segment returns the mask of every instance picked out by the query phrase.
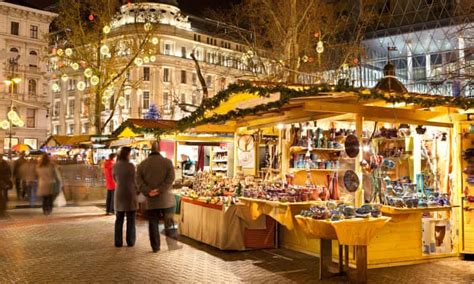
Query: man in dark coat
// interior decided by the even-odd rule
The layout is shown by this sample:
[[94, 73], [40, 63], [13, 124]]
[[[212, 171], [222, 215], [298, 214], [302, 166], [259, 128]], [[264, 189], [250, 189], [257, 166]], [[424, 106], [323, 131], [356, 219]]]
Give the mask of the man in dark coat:
[[24, 152], [21, 152], [18, 159], [14, 162], [13, 167], [13, 175], [15, 183], [16, 192], [18, 201], [19, 200], [25, 198], [25, 192], [23, 188], [22, 177], [20, 168], [26, 163], [25, 154]]
[[10, 166], [1, 156], [0, 159], [0, 217], [4, 215], [6, 210], [7, 200], [8, 190], [12, 188], [11, 175], [11, 171]]
[[139, 190], [146, 198], [145, 206], [146, 214], [149, 219], [149, 235], [151, 246], [154, 252], [160, 251], [160, 238], [158, 225], [160, 217], [164, 217], [165, 227], [165, 235], [170, 236], [172, 231], [174, 210], [176, 204], [176, 200], [174, 196], [171, 192], [171, 188], [175, 178], [174, 168], [171, 160], [164, 157], [159, 153], [159, 142], [152, 143], [152, 153], [137, 167], [137, 182]]

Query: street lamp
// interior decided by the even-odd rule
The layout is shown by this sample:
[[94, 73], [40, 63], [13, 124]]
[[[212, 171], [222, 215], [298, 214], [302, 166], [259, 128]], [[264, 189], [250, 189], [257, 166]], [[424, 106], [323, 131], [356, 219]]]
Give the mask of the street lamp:
[[4, 81], [4, 82], [7, 87], [11, 87], [11, 94], [10, 109], [8, 113], [7, 114], [7, 120], [0, 121], [0, 125], [4, 130], [9, 129], [9, 150], [8, 157], [11, 161], [12, 157], [12, 128], [13, 126], [22, 127], [24, 126], [24, 121], [19, 117], [18, 113], [14, 110], [13, 101], [14, 86], [15, 84], [19, 84], [21, 82], [21, 78], [15, 77], [12, 78]]

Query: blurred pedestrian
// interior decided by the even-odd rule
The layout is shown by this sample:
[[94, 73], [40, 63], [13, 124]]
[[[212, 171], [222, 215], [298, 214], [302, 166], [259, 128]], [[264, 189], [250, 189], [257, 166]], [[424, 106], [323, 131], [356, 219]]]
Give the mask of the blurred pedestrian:
[[117, 161], [113, 167], [113, 177], [116, 184], [115, 189], [114, 203], [116, 212], [115, 233], [115, 247], [123, 247], [123, 226], [125, 215], [127, 219], [126, 234], [126, 241], [128, 246], [130, 247], [134, 246], [136, 239], [136, 233], [135, 222], [137, 206], [137, 192], [135, 180], [135, 166], [130, 161], [131, 147], [122, 147], [117, 157]]
[[55, 198], [59, 193], [61, 189], [61, 178], [57, 166], [51, 161], [49, 156], [46, 153], [42, 155], [36, 168], [36, 170], [38, 177], [38, 186], [37, 195], [43, 197], [43, 203], [42, 207], [44, 215], [51, 215], [53, 208], [53, 203]]
[[170, 237], [176, 237], [173, 233], [173, 218], [176, 202], [175, 196], [171, 193], [171, 187], [175, 178], [174, 168], [171, 160], [164, 157], [159, 153], [159, 142], [152, 143], [152, 151], [148, 158], [143, 161], [138, 167], [137, 172], [137, 182], [140, 192], [146, 196], [146, 200], [145, 205], [146, 215], [149, 219], [149, 236], [152, 249], [156, 254], [160, 249], [159, 219], [163, 217], [165, 225], [165, 234]]
[[1, 157], [0, 158], [0, 217], [4, 216], [6, 212], [8, 196], [8, 190], [10, 190], [13, 186], [11, 179], [11, 169], [9, 164]]
[[30, 207], [34, 207], [36, 200], [36, 194], [38, 183], [38, 177], [36, 172], [37, 162], [35, 158], [30, 158], [27, 162], [22, 165], [20, 169], [22, 178], [23, 178], [23, 187], [27, 194], [29, 199]]
[[21, 152], [18, 159], [14, 162], [13, 167], [13, 174], [15, 185], [16, 193], [17, 195], [17, 199], [20, 200], [25, 198], [25, 191], [23, 188], [22, 178], [21, 173], [21, 167], [26, 163], [25, 154], [24, 152]]
[[103, 173], [105, 178], [107, 194], [106, 201], [106, 213], [107, 215], [114, 214], [114, 193], [116, 184], [113, 178], [113, 167], [115, 163], [116, 154], [115, 153], [111, 153], [108, 158], [104, 163], [103, 168]]

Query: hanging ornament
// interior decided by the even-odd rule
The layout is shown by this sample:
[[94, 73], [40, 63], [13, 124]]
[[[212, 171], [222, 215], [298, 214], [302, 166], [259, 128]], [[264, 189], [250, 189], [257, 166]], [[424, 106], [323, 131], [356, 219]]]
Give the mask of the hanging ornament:
[[77, 89], [80, 91], [84, 91], [86, 87], [86, 83], [83, 81], [79, 81], [77, 84]]
[[4, 120], [0, 122], [0, 127], [5, 130], [7, 130], [10, 126], [10, 125], [9, 121], [5, 120]]
[[66, 56], [70, 57], [71, 55], [72, 57], [73, 52], [74, 51], [70, 48], [66, 48], [65, 51]]
[[82, 60], [81, 62], [80, 60], [80, 65], [82, 68], [86, 68], [87, 64], [86, 62]]
[[104, 34], [108, 34], [111, 30], [110, 26], [106, 25], [103, 27], [103, 32]]
[[[123, 91], [125, 95], [130, 95], [132, 93], [132, 89], [131, 86], [125, 86], [124, 89], [124, 91]], [[138, 91], [137, 92], [138, 94]]]
[[90, 78], [93, 74], [93, 72], [91, 68], [86, 68], [84, 71], [84, 75], [86, 78]]
[[148, 22], [146, 23], [145, 23], [144, 27], [145, 31], [150, 31], [152, 28], [152, 24]]
[[55, 83], [54, 84], [53, 82], [52, 87], [53, 92], [58, 92], [60, 91], [60, 87], [59, 84]]
[[66, 82], [69, 78], [67, 74], [63, 74], [61, 77], [61, 80], [64, 82]]
[[126, 99], [124, 97], [120, 97], [118, 100], [118, 102], [117, 102], [119, 106], [124, 107], [126, 104]]
[[314, 35], [315, 38], [319, 38], [320, 34], [319, 32], [315, 32]]
[[15, 121], [19, 118], [17, 113], [12, 108], [7, 114], [8, 119], [11, 121]]
[[79, 69], [79, 64], [75, 62], [71, 64], [72, 69], [76, 71]]
[[322, 41], [320, 41], [322, 40], [318, 41], [316, 49], [317, 53], [320, 54], [324, 52], [324, 46]]
[[136, 58], [135, 58], [134, 62], [137, 66], [141, 66], [143, 63], [143, 59], [142, 59], [138, 57]]
[[63, 56], [64, 54], [64, 53], [63, 49], [57, 49], [56, 55], [57, 54], [59, 56]]
[[93, 21], [94, 19], [94, 15], [91, 13], [88, 17], [89, 21]]
[[156, 60], [156, 56], [152, 55], [151, 57], [150, 55], [150, 60], [151, 62], [155, 62]]
[[306, 63], [306, 61], [307, 63], [309, 59], [308, 56], [304, 55], [302, 58], [302, 61]]
[[146, 64], [150, 62], [150, 58], [147, 56], [146, 55], [143, 59], [143, 62]]
[[99, 84], [99, 80], [100, 81], [98, 76], [95, 75], [91, 77], [90, 81], [93, 86], [95, 86]]
[[151, 41], [153, 45], [157, 45], [159, 43], [159, 39], [157, 37], [153, 37]]
[[101, 46], [100, 51], [100, 52], [102, 55], [106, 55], [110, 53], [109, 47], [108, 46], [104, 44], [104, 45]]
[[359, 59], [357, 57], [353, 59], [353, 63], [356, 65], [360, 64], [359, 63]]

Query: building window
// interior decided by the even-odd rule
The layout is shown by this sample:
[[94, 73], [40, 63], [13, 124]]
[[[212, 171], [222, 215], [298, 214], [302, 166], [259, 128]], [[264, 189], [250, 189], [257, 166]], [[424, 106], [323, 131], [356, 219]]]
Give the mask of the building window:
[[192, 95], [192, 105], [196, 106], [197, 104], [197, 95], [198, 94], [194, 93]]
[[150, 67], [143, 67], [143, 80], [146, 81], [150, 81]]
[[83, 134], [87, 134], [89, 131], [89, 124], [90, 123], [86, 122], [82, 124], [82, 132]]
[[31, 78], [28, 82], [28, 94], [31, 95], [36, 95], [37, 93], [37, 84], [36, 80], [32, 79]]
[[75, 125], [72, 123], [68, 125], [68, 133], [66, 134], [70, 135], [74, 134], [74, 131]]
[[207, 75], [206, 82], [206, 84], [208, 88], [212, 88], [212, 77], [211, 75]]
[[168, 43], [165, 43], [164, 46], [164, 54], [167, 55], [172, 55], [172, 44]]
[[145, 110], [149, 109], [150, 101], [150, 92], [148, 91], [144, 91], [142, 97], [142, 109]]
[[187, 54], [186, 47], [182, 46], [184, 47], [181, 47], [181, 57], [183, 58], [187, 58]]
[[37, 146], [38, 140], [35, 138], [24, 138], [23, 143], [29, 146], [34, 150], [36, 150], [38, 146], [38, 144]]
[[68, 85], [67, 90], [69, 91], [71, 91], [75, 90], [76, 84], [77, 81], [73, 79], [69, 79], [71, 80], [68, 80]]
[[38, 57], [38, 53], [35, 51], [33, 50], [29, 52], [29, 66], [32, 67], [37, 67]]
[[28, 108], [27, 111], [26, 127], [29, 128], [35, 128], [36, 116], [36, 110], [34, 109]]
[[170, 76], [170, 72], [169, 68], [164, 68], [163, 71], [163, 82], [168, 82], [172, 81], [169, 79], [171, 79]]
[[128, 110], [130, 109], [130, 96], [131, 95], [127, 94], [125, 96], [125, 109]]
[[60, 101], [56, 101], [54, 104], [53, 111], [53, 117], [57, 117], [55, 118], [59, 117], [60, 113]]
[[30, 37], [34, 39], [37, 39], [38, 37], [38, 26], [32, 25], [30, 27]]
[[10, 146], [12, 147], [18, 144], [19, 144], [19, 139], [14, 137], [12, 137], [11, 140], [11, 145], [10, 144], [10, 138], [4, 138], [4, 150], [9, 150], [10, 148]]
[[193, 86], [196, 86], [197, 84], [197, 74], [196, 73], [192, 73], [192, 82]]
[[53, 130], [53, 134], [57, 135], [60, 134], [60, 125], [55, 125]]
[[15, 94], [19, 93], [18, 92], [18, 89], [19, 83], [13, 83], [11, 84], [12, 88], [12, 92]]
[[185, 70], [181, 70], [181, 82], [182, 84], [186, 84], [187, 82], [187, 75]]
[[186, 95], [187, 94], [183, 93], [181, 95], [181, 102], [182, 104], [186, 104]]
[[171, 108], [170, 109], [171, 103], [171, 97], [169, 92], [167, 91], [166, 90], [163, 94], [163, 109], [166, 110], [170, 110]]
[[68, 102], [68, 116], [73, 116], [75, 111], [75, 101], [74, 99], [70, 99]]
[[115, 125], [114, 120], [111, 120], [109, 123], [109, 132], [112, 133], [113, 133], [113, 132], [115, 129]]
[[11, 34], [14, 35], [19, 35], [19, 23], [17, 22], [11, 22]]

